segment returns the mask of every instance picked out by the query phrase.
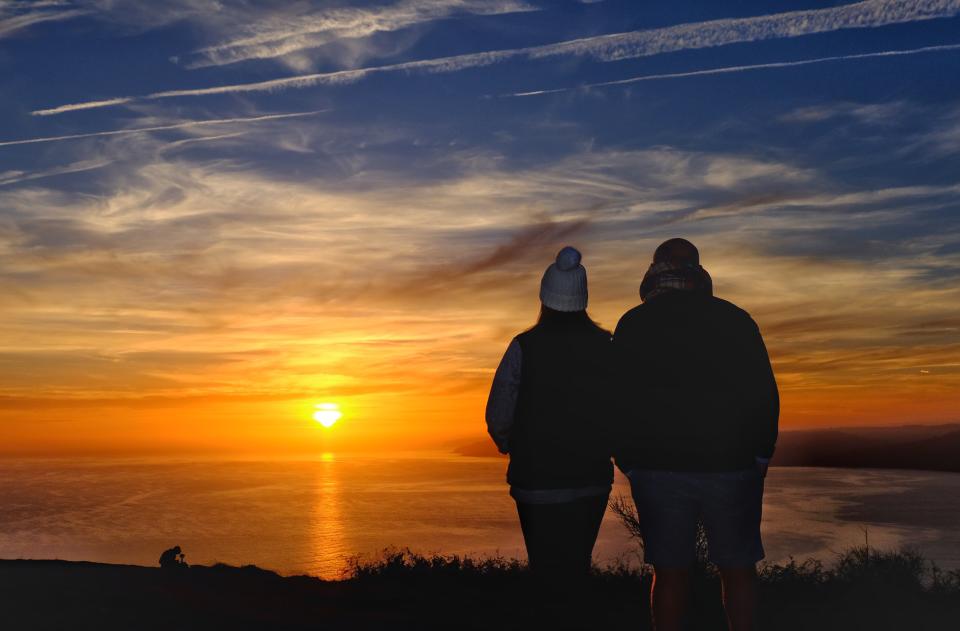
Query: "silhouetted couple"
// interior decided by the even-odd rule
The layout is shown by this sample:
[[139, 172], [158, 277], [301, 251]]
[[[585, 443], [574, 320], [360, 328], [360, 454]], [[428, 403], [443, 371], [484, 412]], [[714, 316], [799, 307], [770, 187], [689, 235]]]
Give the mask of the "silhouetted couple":
[[624, 314], [612, 336], [587, 315], [587, 277], [578, 250], [566, 246], [544, 273], [540, 289], [541, 311], [537, 324], [512, 340], [496, 372], [487, 406], [487, 428], [501, 452], [511, 455], [507, 477], [517, 507], [531, 569], [537, 574], [570, 579], [589, 573], [592, 553], [613, 482], [612, 456], [630, 481], [644, 544], [645, 561], [654, 566], [651, 606], [656, 630], [682, 629], [689, 585], [689, 572], [695, 561], [698, 522], [705, 526], [710, 559], [720, 570], [726, 611], [731, 629], [752, 629], [756, 604], [756, 563], [764, 557], [760, 533], [763, 482], [777, 436], [780, 397], [758, 326], [745, 311], [713, 295], [712, 282], [693, 243], [672, 238], [658, 247], [640, 286], [641, 304]]

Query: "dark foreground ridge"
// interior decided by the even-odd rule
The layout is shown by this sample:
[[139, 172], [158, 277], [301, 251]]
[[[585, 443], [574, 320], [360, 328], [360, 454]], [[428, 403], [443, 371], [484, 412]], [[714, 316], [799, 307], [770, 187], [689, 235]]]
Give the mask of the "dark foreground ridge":
[[[438, 629], [649, 629], [646, 593], [651, 578], [646, 572], [625, 567], [602, 569], [579, 585], [546, 585], [536, 582], [521, 562], [502, 559], [473, 560], [456, 557], [424, 557], [405, 552], [391, 552], [376, 561], [357, 564], [343, 581], [326, 581], [306, 576], [286, 577], [252, 566], [197, 566], [168, 569], [80, 562], [15, 560], [0, 561], [0, 614], [4, 629]], [[912, 552], [879, 553], [856, 548], [844, 554], [829, 569], [814, 561], [766, 566], [761, 575], [761, 628], [782, 630], [955, 629], [960, 618], [960, 572], [943, 572]], [[724, 629], [717, 579], [707, 567], [696, 571], [694, 629]]]

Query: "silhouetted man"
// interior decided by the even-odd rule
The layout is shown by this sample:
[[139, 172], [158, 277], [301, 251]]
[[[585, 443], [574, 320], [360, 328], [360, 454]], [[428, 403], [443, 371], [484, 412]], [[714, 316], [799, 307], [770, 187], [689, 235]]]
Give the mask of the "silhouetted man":
[[724, 604], [731, 630], [753, 629], [756, 605], [756, 564], [764, 555], [760, 533], [763, 482], [777, 437], [779, 401], [776, 383], [758, 327], [745, 311], [712, 295], [712, 279], [701, 265], [697, 248], [685, 239], [670, 239], [659, 246], [640, 287], [641, 304], [621, 317], [613, 338], [621, 381], [622, 408], [617, 464], [630, 478], [644, 542], [645, 560], [656, 569], [650, 603], [657, 631], [681, 629], [689, 586], [689, 570], [695, 560], [698, 521], [705, 525], [710, 559], [721, 570]]

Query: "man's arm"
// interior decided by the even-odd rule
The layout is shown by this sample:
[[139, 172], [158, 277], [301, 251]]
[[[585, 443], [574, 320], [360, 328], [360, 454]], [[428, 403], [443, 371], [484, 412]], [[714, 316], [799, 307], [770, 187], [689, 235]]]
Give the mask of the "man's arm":
[[515, 421], [515, 413], [521, 379], [522, 351], [518, 341], [515, 337], [511, 342], [498, 367], [494, 377], [486, 407], [486, 421], [488, 432], [494, 441], [500, 453], [509, 453], [509, 437]]
[[610, 362], [613, 375], [609, 375], [609, 389], [608, 436], [617, 466], [625, 472], [631, 467], [637, 465], [636, 456], [639, 450], [645, 449], [658, 418], [662, 418], [661, 394], [651, 377], [648, 364], [650, 328], [637, 308], [625, 313], [619, 321], [613, 335]]
[[753, 438], [754, 454], [761, 472], [765, 474], [769, 462], [773, 455], [778, 434], [779, 407], [779, 394], [776, 381], [765, 345], [756, 323], [751, 320], [748, 365], [751, 387], [750, 395], [751, 424], [750, 433]]
[[630, 350], [635, 343], [633, 327], [625, 323], [628, 318], [625, 314], [619, 321], [613, 333], [608, 359], [610, 366], [609, 392], [608, 399], [610, 407], [609, 413], [612, 435], [622, 431], [621, 426], [629, 416], [630, 404], [628, 400], [628, 393], [632, 392], [637, 380], [635, 376], [635, 363], [639, 359], [635, 357], [631, 358]]

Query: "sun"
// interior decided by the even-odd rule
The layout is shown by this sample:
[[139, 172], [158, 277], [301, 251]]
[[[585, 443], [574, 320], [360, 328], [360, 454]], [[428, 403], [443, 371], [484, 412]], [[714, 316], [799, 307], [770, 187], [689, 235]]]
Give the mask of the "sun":
[[316, 410], [313, 414], [313, 418], [323, 426], [327, 428], [331, 427], [341, 418], [342, 414], [337, 403], [322, 403], [316, 405]]

